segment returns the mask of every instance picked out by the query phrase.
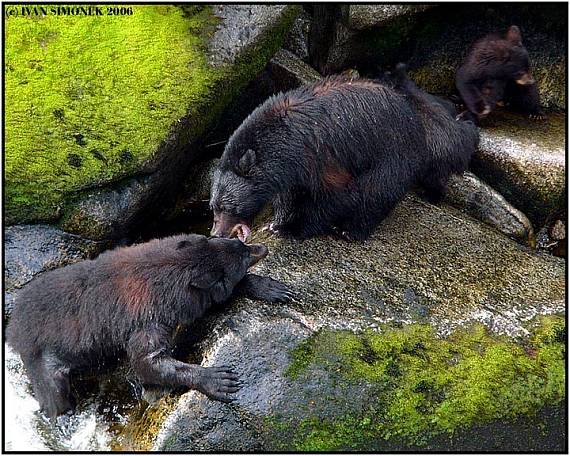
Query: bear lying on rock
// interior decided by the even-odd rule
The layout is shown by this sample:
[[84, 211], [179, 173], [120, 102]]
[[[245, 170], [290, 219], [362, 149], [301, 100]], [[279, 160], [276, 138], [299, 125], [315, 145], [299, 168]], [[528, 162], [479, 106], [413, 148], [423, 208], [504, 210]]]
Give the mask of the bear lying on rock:
[[540, 108], [540, 99], [536, 83], [531, 74], [529, 57], [526, 49], [522, 44], [521, 32], [518, 27], [513, 25], [507, 31], [504, 37], [494, 34], [488, 35], [474, 43], [465, 60], [456, 75], [456, 85], [467, 108], [467, 112], [461, 114], [466, 118], [477, 121], [485, 118], [499, 105], [504, 102], [508, 102], [512, 108], [528, 114], [531, 119], [542, 120], [547, 118]]
[[73, 408], [74, 402], [70, 389], [70, 376], [75, 372], [91, 369], [126, 355], [132, 369], [144, 385], [186, 386], [198, 390], [216, 400], [231, 401], [231, 394], [239, 389], [238, 377], [227, 367], [203, 367], [175, 360], [170, 353], [173, 334], [178, 325], [192, 323], [213, 306], [220, 305], [234, 292], [253, 298], [276, 302], [288, 300], [291, 294], [286, 286], [272, 279], [247, 273], [247, 269], [265, 257], [269, 251], [262, 245], [246, 245], [239, 241], [194, 235], [179, 235], [105, 252], [94, 260], [87, 260], [42, 274], [30, 282], [19, 295], [7, 331], [7, 342], [20, 354], [41, 409], [52, 418]]
[[347, 240], [365, 240], [380, 222], [415, 184], [423, 184], [434, 198], [441, 193], [450, 174], [464, 172], [478, 141], [478, 131], [472, 123], [458, 122], [440, 103], [433, 103], [429, 95], [404, 80], [405, 73], [398, 86], [376, 80], [335, 76], [271, 97], [252, 112], [229, 139], [213, 179], [210, 205], [215, 215], [211, 235], [247, 238], [254, 218], [266, 204], [272, 203], [274, 220], [269, 227], [281, 234], [301, 239], [327, 233], [339, 233]]

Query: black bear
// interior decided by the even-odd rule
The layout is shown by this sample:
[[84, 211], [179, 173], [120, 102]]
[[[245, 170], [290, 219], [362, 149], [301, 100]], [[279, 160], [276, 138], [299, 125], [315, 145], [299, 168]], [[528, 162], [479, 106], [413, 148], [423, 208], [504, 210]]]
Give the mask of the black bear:
[[522, 44], [521, 32], [517, 26], [513, 25], [507, 31], [505, 37], [494, 34], [489, 35], [475, 42], [462, 65], [459, 69], [456, 76], [456, 86], [467, 108], [466, 112], [462, 116], [476, 121], [486, 118], [500, 102], [507, 102], [512, 107], [528, 114], [531, 119], [543, 119], [547, 118], [540, 108], [540, 99], [536, 83], [531, 74], [528, 52]]
[[31, 281], [20, 293], [7, 329], [7, 342], [20, 354], [41, 409], [51, 418], [75, 408], [70, 389], [70, 374], [91, 369], [126, 355], [134, 372], [144, 385], [186, 386], [200, 391], [216, 400], [231, 401], [231, 394], [239, 389], [238, 378], [228, 367], [203, 367], [182, 362], [173, 358], [170, 353], [173, 334], [178, 325], [191, 323], [202, 316], [208, 308], [226, 301], [234, 290], [249, 297], [277, 302], [290, 299], [290, 292], [286, 286], [272, 279], [247, 273], [247, 269], [266, 256], [268, 251], [264, 245], [247, 245], [237, 240], [213, 238], [197, 235], [177, 235], [103, 253], [98, 257], [44, 273]]
[[268, 202], [273, 204], [273, 221], [270, 228], [284, 235], [300, 238], [335, 232], [350, 240], [364, 240], [413, 185], [420, 183], [430, 187], [432, 195], [440, 192], [443, 183], [451, 173], [464, 171], [479, 134], [475, 126], [465, 127], [439, 105], [426, 102], [418, 89], [400, 89], [378, 80], [340, 77], [336, 76], [271, 97], [253, 111], [229, 139], [213, 179], [210, 206], [215, 215], [211, 235], [247, 238], [254, 218]]

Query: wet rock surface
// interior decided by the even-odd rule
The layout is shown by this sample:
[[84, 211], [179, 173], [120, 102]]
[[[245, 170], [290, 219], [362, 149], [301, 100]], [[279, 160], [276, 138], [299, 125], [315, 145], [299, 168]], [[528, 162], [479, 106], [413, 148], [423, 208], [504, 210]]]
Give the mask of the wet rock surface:
[[494, 113], [482, 128], [479, 148], [471, 164], [472, 171], [498, 191], [512, 204], [527, 215], [536, 227], [541, 227], [550, 214], [562, 209], [565, 204], [566, 183], [565, 144], [565, 116], [560, 114], [552, 114], [547, 122], [532, 122], [519, 115], [502, 111]]
[[477, 219], [492, 226], [505, 235], [533, 248], [536, 243], [533, 226], [526, 216], [506, 201], [504, 197], [488, 185], [483, 182], [471, 172], [466, 172], [461, 176], [453, 175], [448, 183], [445, 201], [450, 204]]
[[428, 9], [432, 5], [424, 5], [416, 4], [414, 5], [350, 5], [348, 17], [348, 26], [353, 29], [360, 30], [372, 27], [379, 27], [394, 19], [402, 16], [406, 16], [419, 13]]
[[298, 56], [303, 61], [308, 62], [309, 57], [308, 40], [311, 18], [307, 12], [302, 10], [295, 20], [287, 37], [284, 44], [284, 48]]
[[313, 397], [329, 394], [339, 400], [330, 406], [337, 412], [366, 406], [369, 392], [364, 384], [351, 391], [322, 388], [324, 372], [315, 371], [313, 380], [293, 385], [284, 373], [290, 363], [289, 351], [316, 331], [323, 328], [359, 330], [376, 329], [384, 322], [411, 323], [431, 323], [440, 335], [445, 335], [464, 325], [479, 322], [496, 332], [514, 337], [527, 335], [526, 322], [540, 314], [564, 312], [564, 261], [548, 255], [537, 254], [504, 237], [491, 228], [469, 219], [455, 209], [435, 207], [410, 195], [382, 225], [369, 242], [352, 244], [326, 237], [299, 242], [280, 239], [265, 233], [256, 233], [253, 240], [267, 243], [271, 255], [256, 267], [256, 273], [272, 276], [289, 284], [298, 295], [294, 302], [283, 305], [270, 305], [239, 299], [220, 315], [211, 317], [195, 331], [203, 338], [198, 350], [204, 355], [204, 365], [230, 365], [239, 372], [244, 385], [237, 395], [237, 400], [229, 406], [215, 403], [193, 391], [184, 395], [164, 423], [154, 446], [155, 450], [184, 451], [219, 451], [239, 448], [246, 451], [268, 450], [267, 435], [274, 428], [267, 420], [270, 415], [292, 416]]
[[322, 76], [315, 70], [304, 62], [298, 57], [285, 49], [281, 49], [273, 58], [270, 62], [269, 67], [273, 77], [281, 83], [283, 87], [293, 88], [305, 84], [309, 84], [318, 81]]
[[322, 74], [331, 74], [340, 72], [349, 67], [355, 67], [363, 74], [373, 77], [378, 77], [380, 68], [386, 70], [393, 67], [397, 62], [407, 60], [406, 53], [410, 44], [414, 39], [414, 28], [417, 23], [421, 23], [422, 12], [431, 7], [427, 5], [352, 5], [318, 6], [312, 8], [312, 19], [309, 36], [309, 56], [311, 64]]
[[296, 15], [299, 11], [298, 7], [290, 5], [213, 5], [213, 11], [215, 16], [222, 19], [209, 45], [208, 53], [211, 65], [218, 66], [224, 64], [235, 63], [239, 56], [248, 48], [259, 46], [263, 40], [267, 39], [267, 35], [289, 15]]
[[8, 315], [11, 311], [17, 290], [21, 288], [34, 277], [42, 272], [60, 267], [94, 256], [107, 247], [108, 243], [94, 242], [62, 231], [55, 227], [47, 225], [13, 225], [5, 228], [5, 236], [4, 259], [5, 270], [4, 274], [6, 289], [4, 313]]
[[97, 189], [86, 193], [82, 199], [74, 206], [61, 222], [61, 227], [71, 233], [82, 234], [96, 240], [111, 239], [117, 239], [127, 235], [135, 220], [148, 205], [150, 195], [163, 185], [160, 175], [156, 174], [138, 179], [131, 179], [123, 185], [112, 188]]

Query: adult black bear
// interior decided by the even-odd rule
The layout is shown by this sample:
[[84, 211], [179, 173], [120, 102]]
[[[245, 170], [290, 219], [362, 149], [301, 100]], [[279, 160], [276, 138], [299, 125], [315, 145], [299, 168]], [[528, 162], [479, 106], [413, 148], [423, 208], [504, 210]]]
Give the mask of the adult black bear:
[[267, 255], [267, 248], [262, 245], [246, 245], [237, 240], [211, 238], [197, 235], [178, 235], [133, 246], [119, 248], [102, 254], [94, 260], [88, 260], [48, 272], [37, 277], [20, 293], [7, 330], [7, 342], [20, 354], [41, 408], [51, 418], [74, 408], [74, 401], [70, 392], [70, 374], [98, 366], [105, 361], [126, 355], [133, 370], [144, 385], [187, 386], [200, 391], [216, 400], [229, 401], [239, 387], [236, 375], [227, 367], [203, 367], [178, 361], [170, 356], [171, 339], [177, 325], [190, 323], [202, 316], [207, 309], [228, 299], [234, 289], [250, 297], [272, 301], [288, 300], [290, 293], [286, 286], [269, 278], [247, 273], [247, 269]]
[[272, 97], [255, 109], [230, 138], [214, 176], [210, 204], [214, 214], [213, 235], [247, 238], [253, 219], [267, 203], [272, 202], [274, 219], [271, 228], [283, 234], [300, 238], [339, 231], [345, 239], [364, 240], [415, 183], [424, 183], [435, 193], [441, 192], [441, 184], [451, 173], [463, 171], [476, 143], [477, 131], [473, 124], [468, 131], [448, 113], [441, 112], [441, 106], [425, 102], [417, 90], [400, 89], [377, 80], [344, 78], [336, 76]]
[[498, 103], [502, 101], [508, 102], [514, 108], [528, 114], [531, 119], [543, 119], [547, 118], [540, 108], [540, 99], [537, 87], [531, 73], [528, 52], [522, 44], [522, 38], [519, 28], [513, 25], [508, 29], [504, 38], [495, 34], [488, 35], [474, 43], [464, 62], [457, 72], [456, 79], [457, 88], [468, 110], [463, 116], [475, 120], [480, 120], [488, 116], [495, 108]]

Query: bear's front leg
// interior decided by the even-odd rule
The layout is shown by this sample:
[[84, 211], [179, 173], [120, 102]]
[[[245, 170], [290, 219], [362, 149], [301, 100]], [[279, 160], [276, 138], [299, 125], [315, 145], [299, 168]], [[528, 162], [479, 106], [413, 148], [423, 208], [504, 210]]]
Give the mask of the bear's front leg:
[[287, 191], [277, 195], [272, 202], [273, 212], [273, 220], [262, 229], [267, 229], [277, 235], [281, 235], [286, 237], [291, 236], [290, 229], [291, 224], [300, 216], [298, 209], [299, 205], [299, 196], [297, 192]]
[[[457, 87], [464, 102], [468, 110], [478, 119], [486, 117], [491, 111], [491, 106], [486, 102], [478, 85], [478, 82], [474, 81], [465, 81], [458, 79], [457, 83]], [[471, 120], [469, 117], [467, 120]]]
[[251, 299], [272, 302], [285, 302], [291, 300], [293, 296], [292, 291], [284, 284], [278, 281], [268, 277], [264, 277], [249, 273], [240, 281], [234, 290], [234, 293], [239, 296], [247, 297]]
[[170, 339], [171, 331], [165, 326], [157, 325], [153, 327], [141, 329], [133, 333], [129, 339], [127, 347], [127, 353], [132, 367], [142, 383], [148, 385], [162, 385], [174, 387], [185, 386], [199, 391], [213, 399], [230, 403], [233, 399], [231, 395], [239, 390], [240, 386], [237, 375], [227, 366], [215, 367], [204, 367], [197, 365], [185, 363], [170, 357]]
[[505, 97], [510, 104], [511, 108], [527, 114], [530, 120], [547, 120], [547, 116], [542, 110], [540, 106], [540, 98], [537, 85], [535, 83], [527, 85], [521, 85], [511, 81], [507, 86], [507, 91]]

